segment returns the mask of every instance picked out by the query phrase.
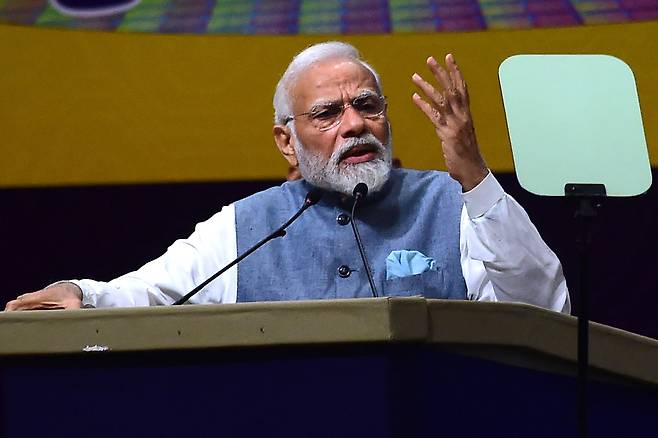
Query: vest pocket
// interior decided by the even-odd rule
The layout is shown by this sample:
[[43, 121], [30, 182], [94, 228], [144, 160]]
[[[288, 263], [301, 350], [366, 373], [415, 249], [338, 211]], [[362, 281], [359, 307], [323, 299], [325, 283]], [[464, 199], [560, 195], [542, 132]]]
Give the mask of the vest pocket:
[[416, 296], [420, 295], [429, 298], [443, 298], [447, 295], [444, 291], [444, 274], [440, 266], [438, 270], [429, 270], [419, 274], [403, 277], [384, 280], [383, 295], [388, 296]]

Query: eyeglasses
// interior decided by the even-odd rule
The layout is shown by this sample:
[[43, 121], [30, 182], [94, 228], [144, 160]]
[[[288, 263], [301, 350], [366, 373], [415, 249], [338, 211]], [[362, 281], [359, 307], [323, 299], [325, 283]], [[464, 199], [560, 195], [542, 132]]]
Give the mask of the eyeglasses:
[[309, 120], [315, 127], [321, 131], [326, 131], [338, 125], [341, 121], [346, 107], [350, 106], [356, 110], [363, 118], [374, 119], [381, 117], [386, 109], [386, 101], [384, 96], [369, 93], [359, 95], [350, 102], [344, 104], [335, 102], [319, 104], [312, 107], [310, 111], [290, 116], [285, 120], [285, 124], [298, 117], [303, 116], [307, 116]]

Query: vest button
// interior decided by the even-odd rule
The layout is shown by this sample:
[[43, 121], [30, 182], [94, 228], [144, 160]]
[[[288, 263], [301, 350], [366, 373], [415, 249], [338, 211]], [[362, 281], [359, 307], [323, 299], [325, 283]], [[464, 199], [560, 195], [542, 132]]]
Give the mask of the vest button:
[[348, 224], [350, 221], [350, 217], [349, 215], [345, 213], [342, 213], [337, 216], [336, 220], [338, 224], [343, 226]]
[[345, 265], [341, 265], [338, 269], [338, 275], [342, 278], [346, 278], [350, 276], [351, 274], [351, 270], [349, 266]]

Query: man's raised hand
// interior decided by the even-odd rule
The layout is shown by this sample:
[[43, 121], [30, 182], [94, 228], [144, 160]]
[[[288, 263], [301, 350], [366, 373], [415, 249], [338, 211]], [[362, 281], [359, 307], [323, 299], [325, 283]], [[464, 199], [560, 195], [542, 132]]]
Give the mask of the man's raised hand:
[[469, 106], [469, 98], [466, 84], [452, 55], [448, 54], [445, 59], [447, 69], [442, 68], [432, 56], [427, 59], [428, 68], [440, 86], [439, 90], [416, 73], [412, 77], [412, 81], [424, 94], [425, 98], [414, 92], [413, 101], [428, 118], [434, 126], [436, 132], [441, 141], [444, 159], [451, 177], [461, 184], [463, 191], [469, 191], [480, 183], [488, 173], [488, 169], [480, 153], [476, 138], [473, 122]]

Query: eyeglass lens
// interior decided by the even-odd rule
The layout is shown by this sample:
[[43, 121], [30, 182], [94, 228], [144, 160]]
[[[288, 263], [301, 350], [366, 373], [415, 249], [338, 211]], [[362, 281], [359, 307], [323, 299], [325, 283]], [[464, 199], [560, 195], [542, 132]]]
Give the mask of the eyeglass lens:
[[[338, 124], [345, 109], [348, 104], [328, 103], [314, 108], [308, 115], [314, 125], [321, 129], [328, 129]], [[353, 107], [362, 117], [369, 118], [380, 116], [383, 112], [385, 107], [385, 102], [382, 97], [375, 95], [357, 96], [349, 105]]]

